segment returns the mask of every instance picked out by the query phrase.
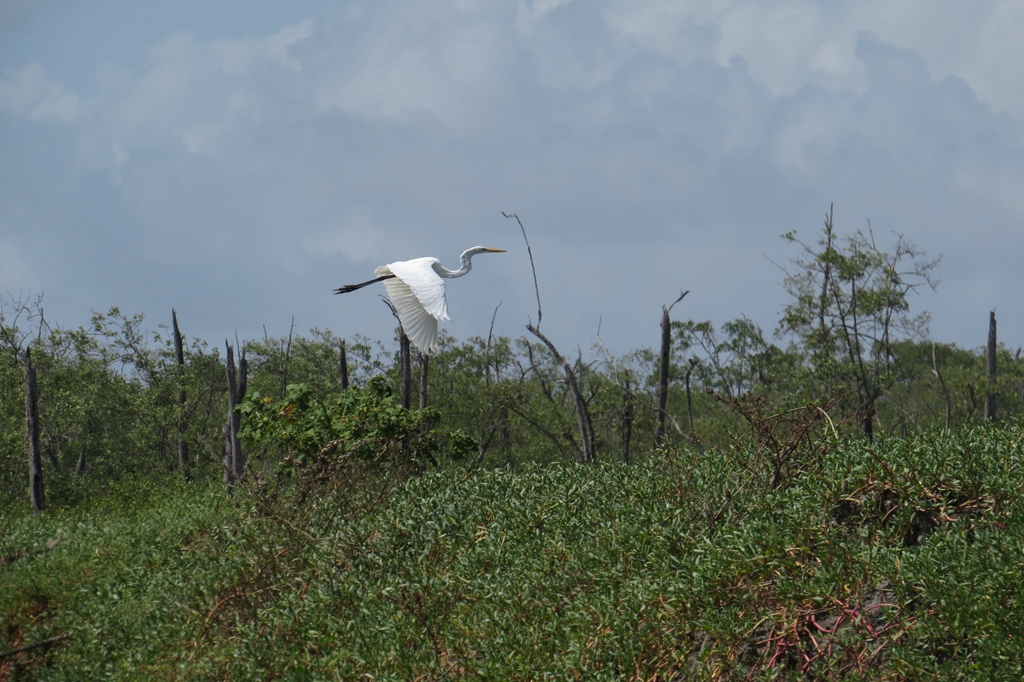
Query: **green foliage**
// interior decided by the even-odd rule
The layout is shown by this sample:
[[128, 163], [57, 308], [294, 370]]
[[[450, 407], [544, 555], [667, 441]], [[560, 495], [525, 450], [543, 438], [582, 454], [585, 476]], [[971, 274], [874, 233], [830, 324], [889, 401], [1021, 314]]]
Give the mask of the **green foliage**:
[[174, 478], [121, 484], [96, 503], [71, 512], [10, 517], [0, 538], [0, 607], [11, 647], [67, 634], [66, 640], [1, 661], [0, 673], [20, 680], [137, 679], [453, 679], [1020, 679], [1024, 672], [1022, 573], [1024, 569], [1024, 431], [987, 428], [875, 442], [844, 441], [787, 486], [765, 490], [766, 462], [745, 449], [676, 452], [632, 466], [613, 464], [484, 469], [468, 475], [452, 469], [409, 479], [381, 503], [373, 485], [327, 491], [295, 507], [287, 495], [239, 494], [232, 501], [216, 486], [185, 484]]
[[[256, 391], [250, 392], [239, 408], [243, 418], [244, 429], [241, 435], [251, 443], [282, 447], [286, 455], [281, 464], [288, 468], [310, 467], [316, 470], [333, 467], [348, 460], [377, 461], [391, 455], [399, 459], [411, 457], [414, 452], [426, 455], [435, 453], [438, 445], [435, 431], [428, 431], [428, 423], [436, 416], [432, 410], [406, 410], [399, 403], [382, 377], [375, 377], [365, 389], [351, 388], [327, 400], [317, 399], [312, 389], [304, 384], [289, 384], [284, 399], [276, 402]], [[402, 446], [415, 438], [415, 447]]]
[[813, 392], [821, 396], [844, 385], [857, 399], [858, 416], [867, 437], [872, 436], [876, 401], [892, 384], [896, 341], [922, 339], [927, 333], [928, 313], [910, 314], [910, 296], [925, 286], [936, 287], [930, 275], [940, 260], [922, 261], [924, 254], [899, 233], [892, 249], [887, 251], [879, 247], [869, 223], [867, 232], [859, 230], [843, 240], [835, 233], [830, 210], [816, 246], [799, 241], [792, 231], [783, 237], [800, 246], [803, 253], [792, 261], [792, 272], [788, 272], [783, 284], [792, 298], [779, 321], [778, 334], [795, 336], [801, 346], [820, 386]]
[[[142, 315], [125, 316], [115, 307], [106, 314], [94, 314], [91, 327], [70, 330], [50, 326], [43, 317], [40, 302], [12, 302], [0, 299], [0, 333], [8, 344], [0, 359], [0, 426], [0, 508], [23, 502], [27, 475], [21, 350], [30, 345], [38, 379], [42, 454], [49, 505], [76, 505], [84, 491], [97, 489], [97, 484], [176, 468], [178, 425], [189, 448], [192, 469], [208, 469], [221, 450], [225, 379], [223, 363], [198, 339], [185, 348], [185, 367], [176, 365], [171, 339], [160, 332], [144, 332]], [[31, 314], [14, 317], [31, 325], [24, 331], [3, 310], [26, 308]], [[76, 472], [80, 460], [84, 460], [84, 473], [93, 483], [83, 484]], [[183, 387], [188, 398], [183, 407], [177, 403], [178, 393]]]
[[307, 336], [291, 334], [287, 337], [266, 337], [261, 341], [251, 341], [245, 344], [250, 368], [250, 389], [277, 400], [284, 399], [289, 384], [304, 383], [317, 399], [326, 400], [340, 391], [340, 359], [342, 343], [345, 343], [349, 377], [352, 386], [365, 387], [372, 377], [386, 373], [392, 364], [391, 359], [379, 344], [357, 335], [353, 341], [345, 342], [330, 331], [312, 328]]

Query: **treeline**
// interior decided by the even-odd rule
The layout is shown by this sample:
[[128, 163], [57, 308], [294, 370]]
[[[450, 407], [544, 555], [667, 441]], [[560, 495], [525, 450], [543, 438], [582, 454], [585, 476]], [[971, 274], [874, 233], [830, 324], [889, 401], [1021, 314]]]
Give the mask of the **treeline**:
[[[461, 343], [447, 335], [429, 360], [359, 336], [344, 339], [327, 330], [214, 345], [187, 335], [187, 316], [182, 319], [184, 342], [175, 343], [176, 320], [147, 329], [141, 314], [127, 315], [115, 308], [93, 317], [90, 327], [65, 329], [46, 320], [41, 299], [0, 298], [0, 487], [3, 506], [25, 505], [29, 474], [26, 420], [26, 350], [35, 371], [38, 405], [38, 454], [50, 504], [74, 504], [105, 480], [175, 471], [187, 477], [233, 476], [272, 470], [301, 449], [334, 457], [340, 441], [356, 437], [331, 414], [389, 415], [392, 432], [381, 426], [374, 434], [407, 449], [421, 466], [498, 466], [569, 460], [632, 460], [663, 446], [725, 447], [741, 438], [769, 439], [782, 414], [809, 415], [838, 434], [901, 435], [938, 428], [959, 429], [990, 419], [1010, 419], [1024, 411], [1024, 360], [997, 340], [993, 314], [988, 348], [968, 349], [928, 340], [927, 313], [911, 314], [913, 294], [932, 285], [937, 260], [929, 260], [901, 236], [883, 248], [870, 230], [840, 237], [828, 215], [823, 228], [809, 244], [786, 235], [800, 251], [787, 268], [784, 283], [791, 299], [771, 335], [744, 317], [716, 327], [709, 321], [682, 320], [686, 299], [662, 308], [662, 343], [615, 358], [597, 340], [587, 354], [555, 358], [552, 347], [527, 338], [475, 337]], [[299, 444], [307, 435], [281, 428], [304, 414], [324, 428], [318, 447]], [[405, 402], [415, 419], [403, 422], [392, 409]], [[232, 427], [227, 410], [236, 402], [242, 419]], [[651, 323], [652, 343], [659, 339], [658, 318]]]

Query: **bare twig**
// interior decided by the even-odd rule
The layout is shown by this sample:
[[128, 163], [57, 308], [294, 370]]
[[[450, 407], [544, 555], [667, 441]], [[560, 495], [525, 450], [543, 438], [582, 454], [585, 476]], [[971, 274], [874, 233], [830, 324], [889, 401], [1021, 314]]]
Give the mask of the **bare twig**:
[[380, 297], [383, 302], [387, 305], [396, 319], [401, 326], [401, 321], [398, 315], [397, 311], [391, 302], [385, 296], [381, 295]]
[[[639, 395], [628, 386], [628, 378], [625, 385], [619, 383], [618, 378], [618, 371], [615, 365], [614, 360], [598, 334], [598, 342], [602, 349], [606, 355], [616, 377], [616, 382], [621, 390], [631, 399], [639, 399], [642, 405], [656, 412], [658, 408], [652, 403], [644, 401]], [[691, 433], [688, 433], [682, 429], [675, 417], [666, 411], [663, 413], [675, 429], [683, 438], [696, 447], [701, 454], [705, 453], [705, 449], [701, 442], [696, 438], [692, 428], [692, 417], [691, 420]]]
[[581, 459], [585, 462], [591, 462], [595, 460], [590, 429], [590, 417], [585, 403], [582, 398], [576, 378], [571, 365], [564, 359], [550, 340], [542, 334], [539, 328], [542, 316], [541, 303], [535, 265], [530, 245], [523, 224], [516, 213], [508, 214], [502, 211], [502, 215], [507, 218], [515, 218], [520, 227], [528, 249], [535, 286], [535, 290], [538, 304], [538, 316], [537, 325], [528, 324], [526, 328], [546, 345], [555, 359], [562, 367], [565, 373], [566, 381], [573, 398], [582, 444]]
[[516, 213], [507, 214], [502, 210], [502, 215], [506, 218], [515, 218], [521, 229], [524, 239], [526, 243], [531, 265], [535, 287], [535, 291], [538, 305], [538, 315], [537, 328], [539, 329], [541, 322], [542, 313], [541, 306], [541, 302], [539, 292], [539, 288], [535, 266], [531, 248], [523, 225], [520, 219]]
[[38, 648], [51, 645], [69, 638], [69, 634], [65, 633], [54, 637], [27, 645], [22, 646], [0, 653], [0, 659]]
[[951, 428], [952, 403], [950, 394], [940, 370], [937, 358], [937, 346], [933, 341], [932, 348], [932, 371], [938, 379], [940, 386], [942, 390], [945, 402], [945, 428], [947, 431]]
[[591, 462], [595, 460], [589, 429], [589, 415], [581, 395], [572, 367], [558, 351], [551, 341], [534, 326], [529, 324], [525, 327], [546, 345], [556, 361], [563, 368], [568, 386], [573, 398], [581, 440], [581, 450], [580, 457], [583, 462]]
[[679, 296], [672, 304], [668, 306], [669, 313], [674, 306], [674, 305], [681, 301], [684, 297], [688, 295], [689, 290], [681, 291]]
[[[493, 332], [497, 314], [502, 303], [500, 301], [493, 312], [491, 323], [485, 349], [485, 381], [488, 386], [491, 384], [490, 367], [492, 359], [490, 353], [491, 346], [493, 339]], [[495, 380], [499, 381], [497, 362], [495, 362]]]
[[402, 325], [396, 309], [392, 303], [386, 298], [382, 296], [380, 297], [390, 309], [399, 324], [400, 338], [399, 370], [400, 376], [400, 394], [401, 402], [404, 408], [409, 409], [411, 405], [411, 356], [410, 343]]

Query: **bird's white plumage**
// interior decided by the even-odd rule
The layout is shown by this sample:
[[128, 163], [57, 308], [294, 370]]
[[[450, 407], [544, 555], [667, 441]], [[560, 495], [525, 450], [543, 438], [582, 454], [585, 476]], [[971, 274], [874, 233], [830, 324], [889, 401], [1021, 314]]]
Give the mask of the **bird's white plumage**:
[[402, 280], [408, 285], [427, 312], [440, 321], [449, 321], [445, 292], [445, 283], [434, 267], [440, 264], [438, 258], [424, 257], [405, 261], [391, 263], [386, 266], [397, 278]]
[[446, 269], [437, 258], [427, 257], [391, 263], [375, 269], [376, 279], [356, 284], [346, 285], [335, 290], [336, 294], [349, 293], [383, 280], [391, 303], [398, 316], [405, 335], [424, 355], [436, 351], [438, 339], [438, 321], [449, 321], [444, 280], [465, 276], [472, 268], [472, 257], [482, 253], [500, 253], [504, 250], [477, 246], [466, 250], [460, 256], [461, 267], [457, 270]]
[[394, 275], [394, 278], [384, 280], [388, 296], [398, 315], [403, 329], [410, 340], [421, 352], [428, 353], [436, 351], [438, 336], [438, 320], [449, 321], [445, 293], [445, 283], [434, 269], [434, 264], [439, 262], [436, 258], [427, 257], [405, 261], [401, 261], [378, 267], [375, 271], [376, 276]]

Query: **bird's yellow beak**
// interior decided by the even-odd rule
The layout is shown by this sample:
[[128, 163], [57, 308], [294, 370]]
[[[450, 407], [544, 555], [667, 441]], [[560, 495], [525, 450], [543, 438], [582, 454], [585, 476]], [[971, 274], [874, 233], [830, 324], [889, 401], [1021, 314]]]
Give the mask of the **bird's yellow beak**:
[[485, 248], [484, 250], [487, 252], [492, 252], [496, 253], [505, 252], [505, 251], [506, 250], [502, 249]]

